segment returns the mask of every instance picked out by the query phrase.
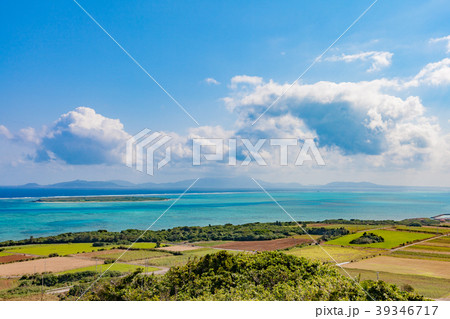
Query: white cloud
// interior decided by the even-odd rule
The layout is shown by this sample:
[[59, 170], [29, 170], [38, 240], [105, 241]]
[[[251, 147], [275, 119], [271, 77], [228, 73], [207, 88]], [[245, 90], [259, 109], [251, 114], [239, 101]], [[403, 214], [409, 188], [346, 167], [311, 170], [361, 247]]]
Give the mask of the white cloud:
[[220, 82], [213, 78], [207, 78], [204, 80], [207, 84], [214, 85], [220, 85]]
[[37, 133], [35, 129], [31, 127], [27, 127], [20, 130], [17, 137], [21, 139], [22, 141], [29, 142], [35, 144], [39, 144], [41, 141], [42, 136], [39, 136], [41, 135]]
[[[124, 129], [120, 120], [107, 118], [100, 114], [96, 113], [94, 109], [86, 107], [79, 107], [74, 110], [62, 115], [45, 134], [40, 142], [35, 160], [38, 161], [47, 161], [51, 159], [59, 159], [69, 164], [91, 164], [118, 163], [122, 161], [122, 153], [125, 142], [131, 136]], [[22, 133], [33, 133], [29, 130]]]
[[413, 87], [421, 85], [431, 85], [433, 86], [446, 85], [450, 84], [450, 58], [445, 58], [442, 60], [434, 63], [430, 63], [425, 66], [412, 80], [405, 83], [404, 86], [407, 87]]
[[13, 134], [10, 132], [8, 128], [3, 125], [0, 125], [0, 136], [3, 136], [7, 138], [7, 139], [11, 139], [13, 138]]
[[391, 65], [393, 53], [384, 51], [370, 51], [368, 52], [363, 52], [355, 54], [347, 55], [343, 54], [340, 56], [335, 56], [325, 59], [328, 61], [343, 61], [348, 63], [353, 62], [358, 60], [363, 61], [371, 61], [371, 67], [366, 71], [371, 72], [378, 71], [382, 69]]
[[441, 135], [436, 119], [425, 116], [425, 109], [419, 97], [413, 96], [403, 98], [384, 92], [392, 86], [396, 88], [398, 82], [381, 79], [372, 81], [334, 83], [336, 82], [323, 81], [311, 84], [295, 84], [254, 126], [250, 125], [271, 103], [288, 88], [290, 84], [280, 84], [273, 81], [263, 82], [251, 91], [235, 89], [226, 101], [228, 107], [239, 115], [239, 135], [266, 137], [270, 134], [280, 134], [284, 136], [316, 136], [322, 149], [335, 157], [358, 158], [358, 162], [371, 166], [395, 167], [420, 165], [427, 162], [437, 163], [436, 159], [443, 153], [447, 153], [450, 148], [446, 141], [447, 137]]
[[449, 35], [447, 36], [446, 36], [438, 38], [434, 38], [430, 39], [430, 43], [446, 42], [446, 47], [447, 53], [450, 53], [450, 35]]
[[247, 84], [253, 86], [255, 86], [261, 84], [263, 81], [264, 80], [260, 77], [256, 76], [240, 75], [236, 75], [238, 76], [234, 76], [231, 80], [231, 88], [235, 88], [240, 84]]

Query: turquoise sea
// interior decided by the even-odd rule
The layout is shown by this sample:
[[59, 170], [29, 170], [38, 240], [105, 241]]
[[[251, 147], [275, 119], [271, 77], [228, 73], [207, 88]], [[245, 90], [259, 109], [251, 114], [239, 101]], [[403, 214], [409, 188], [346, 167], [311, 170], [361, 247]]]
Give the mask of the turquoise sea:
[[[145, 229], [157, 219], [172, 203], [177, 194], [163, 195], [172, 199], [168, 201], [150, 202], [93, 203], [34, 203], [32, 198], [0, 199], [0, 241], [52, 235], [61, 233], [103, 229], [118, 231], [132, 228]], [[392, 219], [397, 220], [415, 217], [429, 217], [450, 212], [450, 192], [427, 192], [418, 191], [360, 192], [316, 191], [272, 191], [272, 195], [295, 219], [306, 221], [315, 221], [327, 219]], [[165, 229], [177, 226], [187, 226], [230, 223], [235, 224], [255, 222], [288, 221], [289, 217], [264, 193], [254, 192], [239, 192], [235, 193], [200, 193], [186, 194], [163, 216], [155, 224], [152, 229]]]

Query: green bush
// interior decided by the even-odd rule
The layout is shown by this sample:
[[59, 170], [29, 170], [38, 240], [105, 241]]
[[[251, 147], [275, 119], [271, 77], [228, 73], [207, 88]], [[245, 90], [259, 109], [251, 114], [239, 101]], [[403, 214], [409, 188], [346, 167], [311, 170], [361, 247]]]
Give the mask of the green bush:
[[[190, 260], [186, 265], [172, 268], [162, 276], [146, 276], [137, 271], [125, 277], [112, 282], [105, 281], [83, 296], [85, 300], [244, 300], [373, 300], [424, 300], [421, 296], [401, 290], [396, 286], [380, 281], [364, 281], [359, 285], [352, 280], [339, 274], [334, 267], [305, 259], [287, 255], [281, 252], [266, 252], [254, 254], [232, 254], [222, 251], [198, 259]], [[70, 294], [74, 300], [80, 295], [81, 288], [74, 288]]]

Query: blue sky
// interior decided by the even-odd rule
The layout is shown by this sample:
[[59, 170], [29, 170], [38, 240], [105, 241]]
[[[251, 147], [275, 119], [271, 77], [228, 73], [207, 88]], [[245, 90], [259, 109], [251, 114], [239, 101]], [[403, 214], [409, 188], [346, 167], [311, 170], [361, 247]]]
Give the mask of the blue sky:
[[[84, 105], [105, 118], [119, 120], [123, 127], [115, 143], [146, 128], [183, 137], [189, 136], [197, 125], [140, 69], [131, 60], [72, 0], [62, 1], [5, 1], [0, 16], [0, 122], [1, 128], [0, 184], [17, 184], [29, 182], [47, 183], [77, 178], [86, 179], [123, 179], [135, 181], [164, 181], [212, 175], [210, 169], [219, 174], [230, 175], [230, 168], [191, 169], [180, 162], [152, 177], [132, 171], [120, 163], [106, 160], [88, 160], [84, 157], [71, 161], [62, 153], [71, 142], [80, 146], [80, 140], [74, 138], [53, 140], [50, 136], [55, 128], [64, 124], [60, 117]], [[251, 96], [269, 88], [265, 83], [285, 84], [294, 81], [373, 1], [102, 1], [79, 0], [80, 4], [205, 127], [217, 127], [203, 130], [210, 135], [221, 130], [230, 131], [233, 136], [240, 132], [256, 137], [258, 132], [242, 127], [250, 113], [263, 111], [263, 106], [242, 107], [241, 95]], [[346, 119], [363, 130], [370, 110], [362, 109], [354, 110], [354, 100], [333, 100], [329, 109], [318, 111], [317, 103], [323, 104], [319, 96], [309, 97], [294, 96], [267, 115], [279, 122], [281, 114], [290, 114], [305, 125], [303, 132], [315, 133], [331, 163], [342, 162], [339, 166], [328, 165], [329, 170], [282, 170], [233, 170], [232, 174], [272, 179], [274, 174], [281, 179], [301, 180], [313, 184], [337, 180], [369, 180], [381, 183], [447, 185], [443, 173], [448, 173], [448, 167], [432, 154], [438, 146], [440, 154], [447, 151], [450, 113], [449, 83], [445, 59], [449, 57], [446, 40], [430, 41], [448, 36], [450, 32], [450, 6], [444, 1], [379, 1], [302, 79], [301, 84], [313, 85], [323, 81], [330, 83], [359, 83], [384, 79], [401, 81], [400, 88], [383, 84], [383, 93], [406, 101], [410, 97], [417, 97], [424, 109], [411, 121], [409, 115], [388, 121], [399, 121], [416, 138], [443, 139], [428, 150], [394, 149], [393, 144], [385, 144], [383, 154], [367, 154], [366, 147], [348, 151], [348, 139], [359, 131], [344, 128], [338, 116], [347, 112], [341, 108], [349, 108]], [[428, 79], [416, 84], [408, 84], [428, 63], [445, 62], [437, 84]], [[231, 80], [239, 74], [262, 78], [260, 91], [239, 86], [232, 88]], [[386, 63], [369, 72], [374, 57], [381, 52], [392, 54]], [[400, 135], [399, 130], [382, 126], [382, 141]], [[82, 141], [103, 149], [112, 142], [88, 140], [85, 135]], [[335, 126], [340, 126], [347, 140], [329, 139], [337, 133]], [[55, 158], [49, 159], [38, 155], [51, 150]], [[330, 114], [335, 114], [336, 121], [322, 121]], [[378, 52], [365, 58], [360, 57], [363, 52]], [[207, 84], [206, 78], [214, 79], [221, 84]], [[233, 106], [227, 105], [223, 98], [233, 99]], [[361, 136], [374, 133], [373, 127]], [[399, 139], [398, 145], [404, 145], [404, 139]], [[95, 158], [106, 158], [104, 152]], [[73, 158], [80, 152], [68, 154]], [[432, 126], [434, 131], [425, 131]]]

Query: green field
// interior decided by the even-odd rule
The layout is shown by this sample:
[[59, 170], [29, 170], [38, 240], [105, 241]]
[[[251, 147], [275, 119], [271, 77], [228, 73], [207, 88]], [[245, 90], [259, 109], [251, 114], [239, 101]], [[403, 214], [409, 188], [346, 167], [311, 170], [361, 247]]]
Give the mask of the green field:
[[[69, 273], [73, 273], [85, 271], [98, 271], [99, 273], [105, 271], [112, 264], [100, 264], [97, 266], [92, 266], [75, 269], [70, 270], [58, 273], [60, 274]], [[108, 270], [115, 271], [126, 272], [130, 272], [135, 270], [138, 268], [144, 268], [144, 266], [140, 266], [121, 263], [116, 263], [112, 265], [112, 267]], [[159, 269], [157, 268], [151, 267], [147, 267], [148, 271], [155, 271]]]
[[438, 234], [445, 234], [450, 233], [450, 228], [438, 227], [415, 227], [411, 226], [397, 225], [399, 226], [395, 226], [396, 229], [401, 230], [421, 232], [427, 233]]
[[398, 250], [393, 252], [390, 256], [399, 257], [411, 258], [422, 259], [433, 260], [450, 261], [450, 254], [444, 254], [424, 252], [419, 252], [415, 251], [405, 250], [401, 249], [403, 250]]
[[4, 251], [0, 251], [0, 257], [4, 256], [8, 256], [12, 254], [13, 253], [9, 253]]
[[368, 248], [364, 248], [364, 249], [348, 247], [332, 246], [323, 245], [322, 248], [318, 245], [313, 245], [300, 248], [295, 248], [285, 251], [286, 254], [295, 256], [308, 258], [325, 262], [329, 262], [334, 263], [333, 259], [329, 255], [335, 259], [339, 263], [353, 260], [357, 260], [365, 257], [374, 256], [384, 252], [383, 250]]
[[[450, 280], [448, 279], [435, 278], [426, 276], [397, 274], [386, 272], [378, 272], [379, 279], [389, 283], [392, 283], [402, 287], [407, 284], [413, 287], [415, 291], [429, 298], [434, 299], [442, 298], [450, 294]], [[350, 269], [345, 269], [349, 274], [357, 279], [359, 275], [361, 275], [360, 280], [377, 280], [377, 272], [368, 270]], [[342, 274], [347, 276], [343, 270], [338, 269]]]
[[446, 236], [442, 237], [430, 240], [428, 243], [435, 243], [446, 244], [450, 245], [450, 236]]
[[401, 245], [406, 243], [429, 238], [434, 236], [432, 234], [428, 234], [415, 232], [398, 231], [382, 230], [372, 230], [373, 233], [384, 238], [384, 242], [359, 245], [361, 244], [350, 244], [350, 241], [359, 237], [363, 234], [357, 233], [344, 236], [337, 238], [327, 242], [327, 244], [334, 245], [355, 246], [366, 247], [379, 248], [390, 249]]
[[[156, 247], [156, 243], [152, 242], [137, 242], [132, 245], [132, 248], [141, 249], [152, 249]], [[129, 248], [129, 245], [125, 245], [125, 247]]]
[[[160, 251], [135, 250], [128, 250], [120, 259], [120, 261], [126, 262], [135, 260], [156, 258], [168, 256], [172, 256], [172, 254]], [[118, 253], [104, 254], [100, 255], [95, 258], [106, 259], [113, 259], [115, 260], [120, 257], [123, 253], [121, 252], [116, 252]]]
[[366, 225], [346, 224], [330, 224], [314, 223], [310, 223], [312, 224], [307, 224], [307, 227], [316, 228], [325, 228], [329, 229], [334, 228], [340, 228], [342, 227], [348, 230], [353, 233], [354, 232], [362, 231], [367, 230], [387, 227], [390, 225]]
[[430, 251], [445, 252], [450, 252], [450, 246], [444, 246], [430, 245], [426, 245], [427, 243], [426, 241], [423, 245], [419, 244], [410, 246], [411, 249], [424, 250]]
[[69, 244], [43, 244], [33, 245], [15, 246], [10, 248], [6, 247], [4, 252], [9, 252], [27, 254], [43, 256], [47, 256], [50, 254], [56, 253], [62, 256], [79, 253], [97, 251], [101, 249], [108, 249], [112, 247], [93, 247], [91, 243], [71, 243]]

